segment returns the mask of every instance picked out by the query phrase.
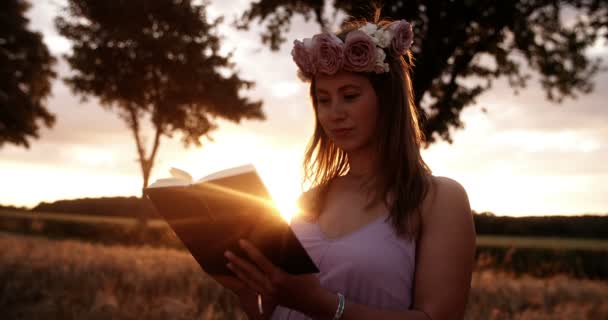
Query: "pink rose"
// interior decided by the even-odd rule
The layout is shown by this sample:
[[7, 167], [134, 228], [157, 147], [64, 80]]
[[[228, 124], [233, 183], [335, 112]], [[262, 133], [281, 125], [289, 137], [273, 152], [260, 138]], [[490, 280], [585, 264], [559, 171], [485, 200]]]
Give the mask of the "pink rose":
[[390, 27], [393, 33], [393, 38], [391, 43], [392, 51], [393, 55], [398, 56], [404, 55], [411, 46], [413, 42], [413, 33], [412, 29], [411, 24], [404, 20], [400, 20], [392, 23]]
[[316, 69], [312, 54], [305, 44], [305, 43], [298, 40], [294, 40], [294, 46], [291, 52], [292, 58], [299, 68], [301, 72], [304, 77], [310, 78], [316, 73]]
[[313, 37], [313, 59], [316, 63], [317, 71], [330, 75], [334, 74], [342, 67], [344, 59], [343, 50], [343, 45], [342, 40], [333, 34], [324, 32], [325, 33], [318, 34]]
[[346, 38], [344, 49], [344, 68], [345, 70], [357, 72], [370, 71], [374, 70], [374, 67], [376, 59], [376, 46], [374, 40], [364, 32], [360, 30], [355, 30], [350, 32], [349, 32]]

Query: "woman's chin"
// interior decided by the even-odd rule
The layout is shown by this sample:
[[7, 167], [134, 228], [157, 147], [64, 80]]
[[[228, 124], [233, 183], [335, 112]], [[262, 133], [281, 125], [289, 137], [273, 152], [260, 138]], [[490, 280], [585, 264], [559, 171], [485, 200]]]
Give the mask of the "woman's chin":
[[344, 141], [335, 140], [334, 143], [336, 146], [342, 150], [347, 153], [350, 153], [358, 150], [361, 149], [361, 144], [354, 142], [356, 141], [352, 141], [342, 140]]

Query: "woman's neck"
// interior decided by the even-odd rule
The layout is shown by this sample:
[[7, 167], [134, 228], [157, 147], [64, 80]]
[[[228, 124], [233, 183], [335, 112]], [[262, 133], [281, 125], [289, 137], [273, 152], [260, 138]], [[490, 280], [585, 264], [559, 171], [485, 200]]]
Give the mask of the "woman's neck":
[[374, 151], [370, 148], [363, 149], [357, 150], [348, 153], [349, 171], [346, 175], [356, 180], [366, 180], [377, 173], [377, 168], [375, 162], [376, 157]]
[[373, 190], [376, 190], [381, 187], [384, 177], [380, 175], [379, 168], [377, 162], [378, 157], [375, 149], [370, 147], [352, 152], [348, 152], [349, 169], [348, 173], [344, 176], [345, 180], [344, 181], [352, 190], [365, 196], [370, 205], [376, 204], [380, 199], [375, 198], [376, 195]]

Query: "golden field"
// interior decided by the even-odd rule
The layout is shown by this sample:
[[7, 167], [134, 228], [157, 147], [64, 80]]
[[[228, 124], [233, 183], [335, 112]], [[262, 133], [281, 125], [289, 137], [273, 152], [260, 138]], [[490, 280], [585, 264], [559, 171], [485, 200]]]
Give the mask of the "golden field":
[[[2, 286], [0, 293], [0, 307], [3, 319], [246, 319], [239, 307], [237, 298], [204, 273], [189, 254], [179, 250], [144, 247], [108, 246], [71, 240], [52, 240], [34, 237], [0, 234], [0, 282]], [[489, 270], [475, 271], [467, 309], [466, 319], [608, 319], [608, 283], [560, 276], [544, 279], [528, 277], [518, 277]]]

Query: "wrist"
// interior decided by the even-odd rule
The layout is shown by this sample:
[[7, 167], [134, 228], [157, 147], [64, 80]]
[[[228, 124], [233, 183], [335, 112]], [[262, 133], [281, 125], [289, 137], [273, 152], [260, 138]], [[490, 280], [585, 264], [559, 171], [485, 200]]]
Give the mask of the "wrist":
[[335, 316], [338, 305], [338, 297], [337, 293], [324, 289], [322, 289], [317, 295], [317, 303], [315, 303], [309, 313], [309, 317], [310, 316], [315, 319], [323, 319], [332, 320]]

